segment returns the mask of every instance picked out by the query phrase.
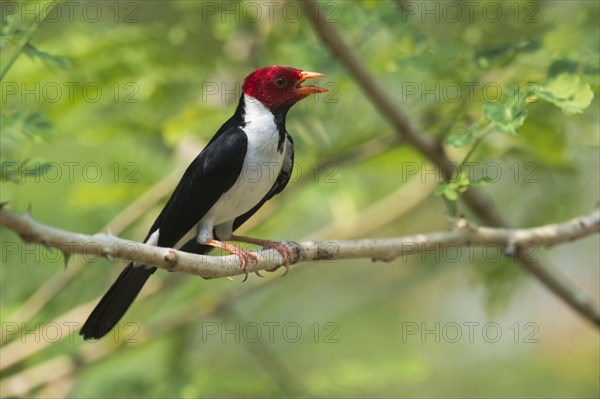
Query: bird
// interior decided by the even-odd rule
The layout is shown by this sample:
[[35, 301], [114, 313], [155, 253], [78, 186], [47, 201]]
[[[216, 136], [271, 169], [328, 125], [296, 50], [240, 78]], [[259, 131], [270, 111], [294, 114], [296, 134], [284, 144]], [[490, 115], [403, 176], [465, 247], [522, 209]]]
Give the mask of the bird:
[[[283, 256], [286, 274], [291, 254], [286, 246], [278, 242], [234, 235], [234, 231], [257, 212], [265, 203], [284, 189], [290, 180], [294, 159], [294, 146], [292, 138], [286, 129], [286, 117], [292, 105], [312, 94], [323, 93], [329, 91], [322, 87], [302, 84], [310, 79], [325, 77], [323, 73], [311, 72], [287, 66], [277, 66], [262, 67], [247, 76], [242, 84], [242, 93], [234, 113], [217, 131], [206, 146], [189, 165], [166, 204], [152, 225], [144, 241], [148, 245], [174, 248], [191, 253], [204, 254], [216, 248], [238, 256], [243, 270], [248, 278], [248, 261], [258, 256], [227, 241], [245, 242], [276, 250]], [[113, 329], [133, 302], [150, 276], [156, 271], [156, 267], [131, 262], [127, 265], [90, 314], [79, 333], [85, 340], [100, 339]]]

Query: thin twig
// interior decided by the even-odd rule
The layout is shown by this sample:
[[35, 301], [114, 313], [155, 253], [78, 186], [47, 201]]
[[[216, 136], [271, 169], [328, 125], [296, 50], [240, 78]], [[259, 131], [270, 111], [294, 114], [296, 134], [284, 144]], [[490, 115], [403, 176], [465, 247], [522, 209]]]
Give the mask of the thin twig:
[[487, 135], [493, 131], [493, 126], [491, 123], [489, 124], [483, 128], [483, 132], [480, 136], [476, 138], [473, 144], [461, 162], [459, 167], [458, 170], [460, 170], [468, 161], [482, 142], [487, 136]]

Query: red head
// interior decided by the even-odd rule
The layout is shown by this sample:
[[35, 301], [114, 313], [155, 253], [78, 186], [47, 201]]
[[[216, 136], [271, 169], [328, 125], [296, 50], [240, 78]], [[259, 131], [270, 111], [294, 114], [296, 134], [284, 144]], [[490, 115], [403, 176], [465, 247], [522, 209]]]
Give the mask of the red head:
[[300, 100], [311, 94], [325, 92], [329, 90], [313, 86], [301, 86], [301, 83], [308, 79], [326, 76], [324, 74], [313, 72], [307, 72], [290, 67], [280, 66], [270, 66], [256, 70], [245, 79], [242, 89], [245, 94], [258, 100], [267, 108], [274, 111], [284, 106], [291, 106]]

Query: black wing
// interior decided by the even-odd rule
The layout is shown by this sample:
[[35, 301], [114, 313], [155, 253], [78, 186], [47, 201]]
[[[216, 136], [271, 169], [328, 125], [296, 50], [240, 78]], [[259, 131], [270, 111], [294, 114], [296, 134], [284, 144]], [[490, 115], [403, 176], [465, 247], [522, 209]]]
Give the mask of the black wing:
[[169, 200], [157, 218], [148, 235], [149, 237], [156, 229], [160, 229], [157, 245], [163, 247], [172, 247], [209, 211], [222, 195], [231, 188], [241, 173], [247, 149], [247, 135], [238, 125], [218, 133], [198, 156], [194, 160], [187, 169]]
[[[247, 136], [237, 125], [230, 120], [218, 132], [187, 169], [171, 197], [151, 228], [149, 235], [160, 228], [158, 246], [172, 247], [202, 218], [225, 192], [231, 188], [241, 172], [247, 148]], [[114, 327], [139, 293], [147, 280], [157, 268], [135, 267], [131, 262], [123, 271], [94, 309], [81, 329], [80, 334], [86, 339], [99, 339]], [[208, 251], [210, 247], [196, 245], [193, 251], [199, 253]]]
[[253, 208], [244, 214], [236, 218], [233, 225], [233, 232], [259, 210], [269, 199], [283, 191], [283, 190], [287, 185], [290, 179], [292, 173], [294, 158], [294, 147], [292, 138], [286, 131], [286, 153], [283, 162], [282, 168], [273, 185], [264, 198]]

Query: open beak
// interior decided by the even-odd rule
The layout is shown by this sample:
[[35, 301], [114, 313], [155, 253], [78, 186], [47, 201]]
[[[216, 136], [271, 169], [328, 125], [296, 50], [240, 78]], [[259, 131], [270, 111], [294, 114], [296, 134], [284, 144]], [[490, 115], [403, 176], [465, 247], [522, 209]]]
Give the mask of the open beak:
[[301, 82], [302, 83], [307, 80], [321, 77], [325, 77], [326, 75], [321, 73], [315, 72], [301, 71], [301, 78], [296, 85], [297, 92], [303, 95], [308, 95], [318, 93], [322, 93], [329, 91], [326, 89], [315, 86], [301, 86]]

